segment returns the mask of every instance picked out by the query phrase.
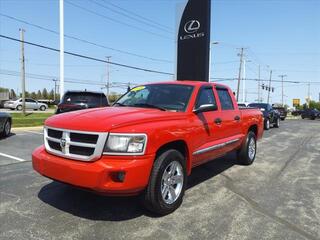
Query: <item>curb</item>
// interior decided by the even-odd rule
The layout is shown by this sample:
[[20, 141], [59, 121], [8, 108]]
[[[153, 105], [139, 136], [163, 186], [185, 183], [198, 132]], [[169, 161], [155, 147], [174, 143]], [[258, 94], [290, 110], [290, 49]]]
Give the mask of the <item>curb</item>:
[[28, 131], [33, 130], [43, 130], [43, 126], [37, 126], [33, 127], [18, 127], [12, 128], [12, 131], [24, 131], [28, 130], [26, 131], [30, 130]]

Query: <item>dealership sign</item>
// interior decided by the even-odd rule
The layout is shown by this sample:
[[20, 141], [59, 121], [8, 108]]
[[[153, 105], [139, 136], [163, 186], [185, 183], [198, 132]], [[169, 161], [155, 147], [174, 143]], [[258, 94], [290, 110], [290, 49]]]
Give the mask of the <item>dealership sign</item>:
[[293, 99], [293, 107], [301, 106], [300, 105], [300, 99]]
[[210, 49], [210, 32], [211, 10], [211, 0], [189, 0], [184, 8], [184, 10], [179, 25], [177, 47], [177, 80], [186, 80], [209, 81], [209, 71]]

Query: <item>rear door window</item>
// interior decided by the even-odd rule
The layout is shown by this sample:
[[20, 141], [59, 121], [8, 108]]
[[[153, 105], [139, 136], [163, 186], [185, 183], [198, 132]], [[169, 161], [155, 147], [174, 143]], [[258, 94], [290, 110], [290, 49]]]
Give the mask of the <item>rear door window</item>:
[[233, 110], [234, 108], [231, 96], [230, 95], [228, 90], [226, 89], [217, 89], [217, 91], [221, 105], [222, 110]]

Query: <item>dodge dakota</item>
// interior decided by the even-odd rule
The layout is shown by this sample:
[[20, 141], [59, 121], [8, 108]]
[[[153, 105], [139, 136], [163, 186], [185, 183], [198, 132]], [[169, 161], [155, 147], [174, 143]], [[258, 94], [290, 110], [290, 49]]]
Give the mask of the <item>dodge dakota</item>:
[[35, 149], [32, 155], [33, 168], [45, 177], [77, 187], [107, 195], [119, 195], [126, 196], [140, 194], [146, 208], [160, 215], [170, 214], [181, 205], [187, 184], [187, 176], [191, 174], [194, 167], [222, 156], [231, 151], [236, 151], [239, 164], [250, 165], [254, 161], [257, 149], [257, 140], [263, 136], [263, 117], [260, 109], [239, 109], [231, 89], [224, 85], [213, 83], [189, 81], [172, 81], [151, 84], [135, 87], [125, 94], [111, 107], [84, 110], [53, 116], [46, 120], [44, 128], [44, 145]]

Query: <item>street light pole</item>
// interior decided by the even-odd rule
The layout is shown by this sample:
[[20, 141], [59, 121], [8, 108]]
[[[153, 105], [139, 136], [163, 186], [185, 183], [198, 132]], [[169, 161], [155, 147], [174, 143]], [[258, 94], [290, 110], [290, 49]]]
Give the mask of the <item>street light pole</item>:
[[212, 55], [211, 57], [212, 53], [212, 45], [216, 45], [220, 43], [218, 42], [212, 42], [210, 43], [209, 54], [209, 77], [208, 81], [209, 83], [211, 79], [211, 75], [212, 65], [211, 67], [212, 61]]
[[237, 97], [236, 95], [237, 99], [237, 103], [239, 100], [239, 96], [240, 86], [241, 76], [242, 68], [243, 60], [243, 56], [244, 48], [241, 48], [240, 59], [239, 73], [238, 77], [237, 92]]
[[59, 3], [59, 15], [60, 33], [60, 99], [62, 100], [64, 93], [64, 0], [60, 0]]
[[111, 56], [107, 56], [106, 59], [107, 59], [107, 63], [106, 67], [107, 73], [106, 72], [107, 76], [107, 87], [106, 85], [107, 89], [107, 98], [109, 101], [109, 97], [110, 91], [109, 93], [110, 89], [110, 64], [109, 64]]

